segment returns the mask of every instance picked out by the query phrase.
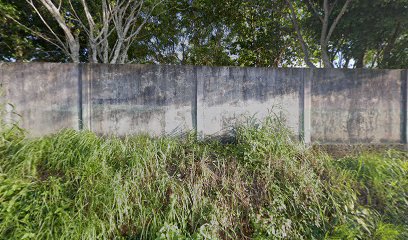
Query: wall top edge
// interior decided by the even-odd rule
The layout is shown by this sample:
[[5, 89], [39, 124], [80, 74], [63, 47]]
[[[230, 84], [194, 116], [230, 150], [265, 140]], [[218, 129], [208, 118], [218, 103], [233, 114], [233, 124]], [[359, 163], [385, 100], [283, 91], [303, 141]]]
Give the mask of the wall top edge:
[[95, 63], [68, 63], [46, 62], [0, 62], [0, 67], [10, 66], [27, 65], [67, 65], [76, 66], [74, 65], [83, 66], [112, 66], [112, 65], [140, 67], [171, 67], [190, 68], [194, 68], [198, 69], [202, 68], [215, 69], [255, 69], [272, 70], [270, 69], [277, 70], [310, 70], [318, 72], [325, 71], [353, 71], [351, 72], [366, 71], [378, 72], [385, 71], [404, 71], [408, 69], [376, 69], [360, 68], [356, 69], [344, 68], [319, 68], [297, 67], [252, 67], [230, 66], [216, 66], [194, 65], [182, 65], [160, 64], [117, 64]]

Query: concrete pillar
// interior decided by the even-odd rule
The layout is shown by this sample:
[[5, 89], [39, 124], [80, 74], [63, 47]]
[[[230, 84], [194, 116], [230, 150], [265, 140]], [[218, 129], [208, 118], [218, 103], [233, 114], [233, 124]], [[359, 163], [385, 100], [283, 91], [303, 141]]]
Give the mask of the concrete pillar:
[[82, 85], [83, 79], [83, 66], [82, 64], [78, 64], [77, 69], [78, 67], [78, 82], [77, 86], [78, 94], [78, 103], [77, 101], [78, 107], [78, 128], [79, 130], [83, 130], [83, 121], [84, 123], [83, 114], [83, 89]]
[[91, 88], [92, 68], [93, 65], [89, 64], [79, 64], [78, 68], [81, 75], [78, 80], [78, 90], [81, 95], [78, 100], [78, 104], [82, 107], [79, 114], [81, 115], [79, 126], [83, 128], [79, 129], [84, 129], [92, 131], [91, 120], [91, 100], [90, 102], [91, 94]]
[[197, 68], [199, 67], [194, 67], [193, 70], [194, 74], [193, 72], [192, 89], [191, 108], [191, 113], [192, 125], [193, 129], [197, 135], [198, 137], [198, 125], [197, 127], [198, 122], [197, 111], [198, 111], [197, 106], [198, 108], [198, 87]]
[[401, 71], [401, 142], [406, 145], [405, 146], [407, 150], [408, 148], [408, 103], [408, 69]]
[[311, 88], [313, 73], [313, 69], [303, 69], [303, 109], [302, 107], [303, 112], [302, 117], [303, 115], [303, 140], [306, 145], [311, 144], [311, 136], [312, 132], [311, 119], [311, 107], [312, 99]]
[[205, 98], [204, 94], [204, 82], [208, 77], [208, 72], [210, 72], [210, 67], [202, 66], [197, 66], [195, 69], [196, 82], [195, 101], [195, 130], [197, 134], [197, 138], [199, 139], [203, 139], [204, 137], [204, 122], [205, 118], [204, 116], [205, 112], [204, 107], [204, 102]]

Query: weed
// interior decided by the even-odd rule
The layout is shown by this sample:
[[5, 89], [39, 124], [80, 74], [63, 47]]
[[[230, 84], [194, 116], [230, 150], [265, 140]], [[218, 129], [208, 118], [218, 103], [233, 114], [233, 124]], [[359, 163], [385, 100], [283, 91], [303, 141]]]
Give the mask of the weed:
[[368, 154], [335, 160], [323, 152], [307, 148], [301, 143], [294, 141], [291, 133], [278, 118], [270, 117], [264, 121], [240, 126], [236, 128], [234, 140], [224, 143], [217, 140], [197, 141], [193, 134], [181, 138], [137, 136], [124, 138], [101, 137], [87, 131], [64, 130], [56, 134], [34, 139], [24, 138], [24, 131], [16, 127], [3, 127], [0, 131], [0, 239], [230, 239], [340, 239], [347, 238], [402, 239], [407, 234], [407, 157], [405, 153], [390, 150], [382, 155]]

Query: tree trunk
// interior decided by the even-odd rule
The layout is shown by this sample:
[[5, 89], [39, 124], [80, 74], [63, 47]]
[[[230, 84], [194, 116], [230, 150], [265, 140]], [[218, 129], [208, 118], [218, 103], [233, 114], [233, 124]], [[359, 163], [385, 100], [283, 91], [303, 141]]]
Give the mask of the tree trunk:
[[344, 68], [348, 68], [349, 63], [350, 59], [351, 58], [346, 57], [345, 60], [343, 67]]
[[355, 66], [357, 68], [363, 68], [364, 66], [364, 61], [365, 51], [363, 51], [359, 54], [358, 55], [356, 59]]
[[327, 51], [327, 45], [326, 43], [322, 43], [321, 46], [321, 55], [324, 67], [325, 68], [333, 68], [332, 61], [331, 63], [330, 58]]
[[74, 39], [74, 40], [72, 43], [71, 41], [69, 42], [70, 56], [74, 64], [75, 63], [80, 63], [80, 53], [79, 55], [80, 50], [80, 46], [78, 40]]
[[290, 10], [291, 16], [290, 18], [295, 28], [297, 34], [296, 34], [301, 46], [302, 50], [304, 54], [304, 60], [307, 66], [311, 68], [316, 68], [316, 66], [312, 63], [310, 59], [309, 50], [307, 45], [303, 38], [303, 36], [301, 32], [300, 27], [298, 23], [297, 16], [294, 9], [292, 4], [290, 0], [286, 0], [286, 2]]
[[381, 61], [380, 66], [384, 68], [388, 67], [391, 54], [391, 50], [393, 49], [397, 38], [400, 30], [400, 22], [397, 22], [397, 24], [393, 33], [388, 41], [388, 42], [383, 51], [383, 56]]

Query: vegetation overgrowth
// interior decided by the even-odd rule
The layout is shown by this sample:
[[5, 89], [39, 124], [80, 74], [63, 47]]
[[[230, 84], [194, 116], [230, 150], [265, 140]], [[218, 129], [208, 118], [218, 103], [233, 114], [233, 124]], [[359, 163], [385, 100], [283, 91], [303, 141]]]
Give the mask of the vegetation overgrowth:
[[65, 130], [56, 134], [34, 139], [26, 138], [24, 131], [14, 124], [8, 125], [3, 123], [0, 132], [0, 239], [7, 239], [408, 239], [408, 158], [406, 152], [390, 150], [379, 153], [368, 153], [336, 159], [321, 151], [307, 147], [291, 138], [291, 133], [278, 119], [271, 117], [262, 122], [243, 125], [236, 128], [234, 137], [229, 143], [216, 140], [197, 141], [194, 133], [182, 138], [135, 136], [122, 138], [98, 136], [88, 131]]

